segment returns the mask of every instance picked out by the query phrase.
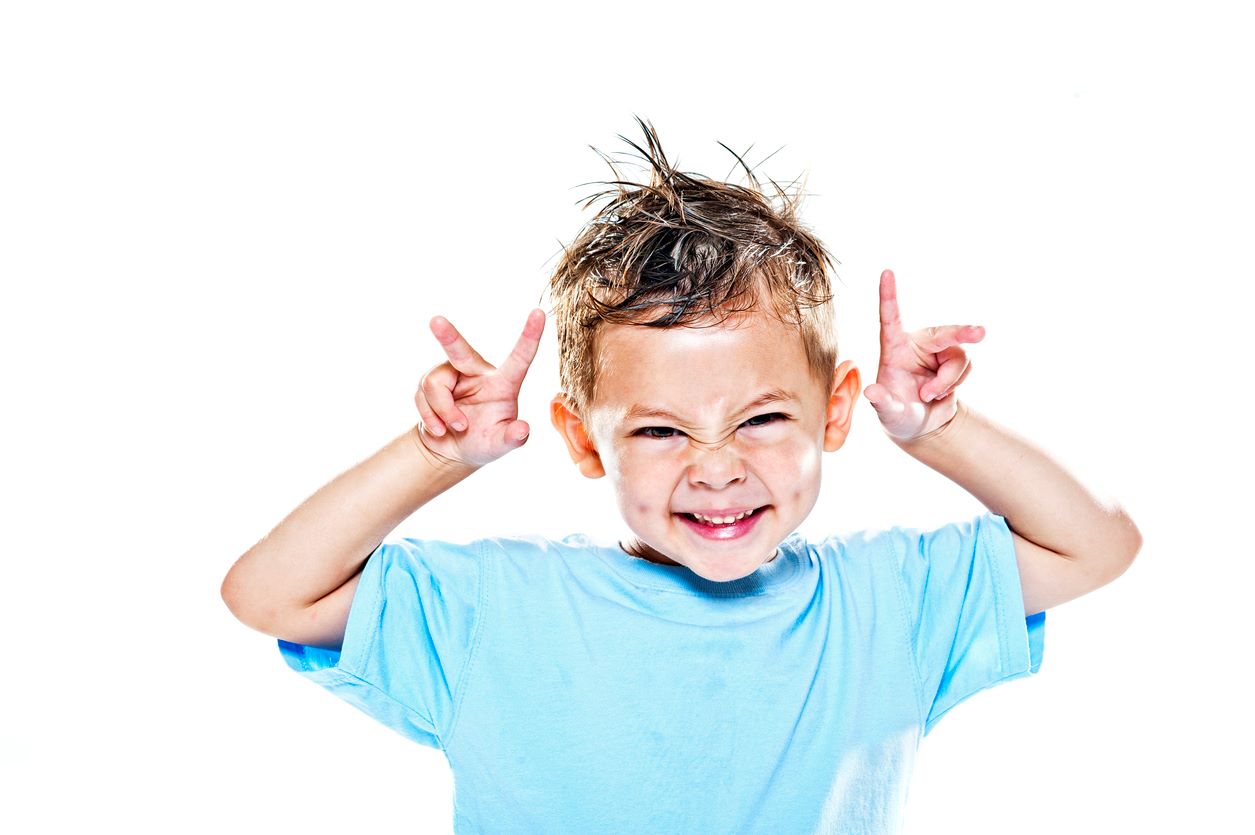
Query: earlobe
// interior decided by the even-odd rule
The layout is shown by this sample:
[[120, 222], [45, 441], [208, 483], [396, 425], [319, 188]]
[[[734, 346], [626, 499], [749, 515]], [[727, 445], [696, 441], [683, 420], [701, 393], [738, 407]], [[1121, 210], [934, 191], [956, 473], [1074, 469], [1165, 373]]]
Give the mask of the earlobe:
[[565, 442], [572, 460], [584, 476], [590, 478], [599, 478], [606, 474], [600, 458], [588, 435], [584, 422], [565, 393], [558, 393], [551, 402], [550, 413], [551, 421]]
[[844, 444], [850, 429], [854, 409], [861, 391], [861, 376], [856, 366], [850, 361], [844, 361], [834, 371], [832, 388], [827, 407], [823, 449], [828, 452], [836, 451]]

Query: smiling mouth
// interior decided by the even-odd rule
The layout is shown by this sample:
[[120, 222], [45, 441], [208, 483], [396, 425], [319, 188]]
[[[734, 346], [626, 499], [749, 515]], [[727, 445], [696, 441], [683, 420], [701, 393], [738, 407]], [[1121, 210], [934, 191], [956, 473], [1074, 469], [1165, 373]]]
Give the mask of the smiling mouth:
[[693, 512], [686, 512], [677, 514], [692, 522], [712, 528], [730, 527], [743, 520], [763, 510], [766, 506], [762, 506], [734, 514], [722, 515], [709, 515]]

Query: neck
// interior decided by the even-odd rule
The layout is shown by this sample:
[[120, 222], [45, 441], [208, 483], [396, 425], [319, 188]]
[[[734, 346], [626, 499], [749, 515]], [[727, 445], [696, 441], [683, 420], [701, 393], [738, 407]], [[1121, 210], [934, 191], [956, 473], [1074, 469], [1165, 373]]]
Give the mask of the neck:
[[633, 539], [627, 543], [620, 542], [621, 549], [632, 556], [658, 564], [667, 565], [679, 565], [681, 564], [669, 558], [637, 539]]
[[[662, 554], [655, 549], [636, 538], [626, 543], [620, 541], [619, 545], [622, 550], [630, 555], [656, 564], [677, 566], [681, 564]], [[768, 560], [762, 564], [773, 562], [779, 555], [779, 549], [776, 549]]]

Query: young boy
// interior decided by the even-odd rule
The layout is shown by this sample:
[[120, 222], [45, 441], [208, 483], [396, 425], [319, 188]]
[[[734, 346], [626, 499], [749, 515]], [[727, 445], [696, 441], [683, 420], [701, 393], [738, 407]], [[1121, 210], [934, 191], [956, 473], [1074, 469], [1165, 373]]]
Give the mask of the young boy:
[[1123, 573], [1140, 547], [1140, 534], [1122, 510], [1101, 503], [1043, 452], [959, 402], [955, 392], [971, 368], [962, 346], [984, 337], [979, 326], [949, 326], [906, 332], [900, 324], [893, 273], [880, 276], [881, 357], [875, 383], [863, 390], [896, 445], [973, 493], [990, 513], [928, 532], [901, 528], [808, 542], [793, 533], [818, 499], [821, 453], [842, 447], [862, 385], [858, 368], [837, 360], [824, 246], [800, 224], [783, 189], [776, 207], [748, 168], [752, 189], [675, 171], [645, 122], [649, 184], [616, 182], [616, 195], [568, 248], [551, 281], [564, 391], [552, 400], [551, 419], [584, 476], [610, 478], [632, 539], [611, 548], [586, 539], [490, 538], [463, 545], [385, 536], [427, 501], [526, 441], [530, 426], [517, 418], [517, 397], [543, 331], [544, 314], [533, 310], [514, 349], [498, 369], [487, 362], [440, 316], [430, 324], [448, 359], [425, 374], [416, 398], [421, 423], [318, 491], [237, 562], [223, 582], [223, 598], [241, 621], [277, 638], [287, 664], [413, 740], [445, 751], [455, 779], [456, 832], [884, 833], [897, 832], [917, 745], [948, 710], [981, 689], [1038, 671], [1046, 609], [1091, 591]]

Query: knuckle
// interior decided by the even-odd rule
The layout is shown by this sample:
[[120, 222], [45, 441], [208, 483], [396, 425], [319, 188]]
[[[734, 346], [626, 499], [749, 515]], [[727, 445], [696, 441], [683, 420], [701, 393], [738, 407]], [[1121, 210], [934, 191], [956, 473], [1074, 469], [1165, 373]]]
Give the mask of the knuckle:
[[448, 389], [439, 385], [433, 385], [431, 389], [426, 392], [429, 401], [432, 403], [433, 407], [437, 404], [443, 403], [451, 398], [450, 397]]
[[421, 390], [430, 395], [438, 391], [443, 387], [438, 374], [441, 367], [439, 366], [422, 377], [421, 386]]

